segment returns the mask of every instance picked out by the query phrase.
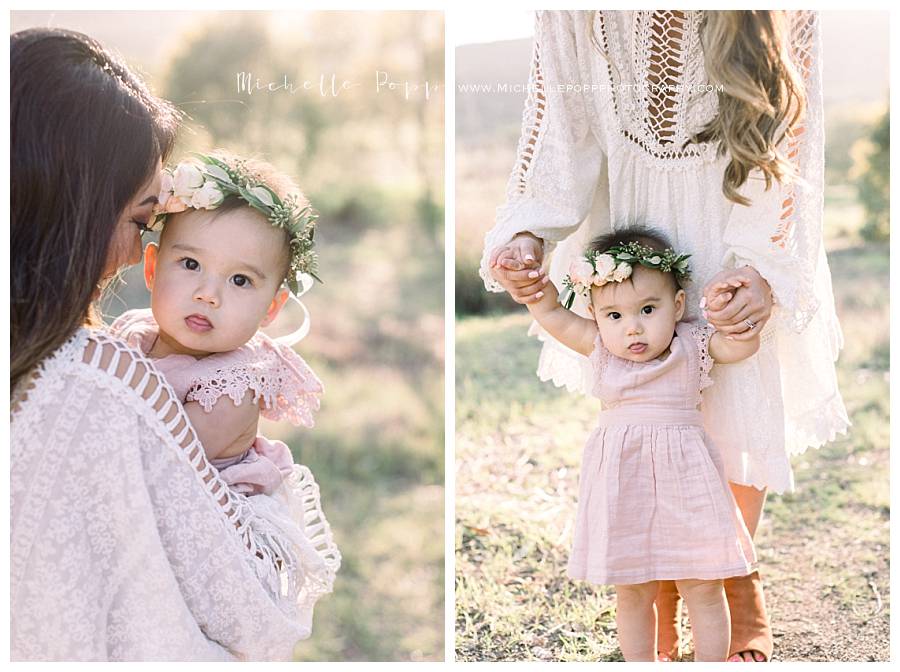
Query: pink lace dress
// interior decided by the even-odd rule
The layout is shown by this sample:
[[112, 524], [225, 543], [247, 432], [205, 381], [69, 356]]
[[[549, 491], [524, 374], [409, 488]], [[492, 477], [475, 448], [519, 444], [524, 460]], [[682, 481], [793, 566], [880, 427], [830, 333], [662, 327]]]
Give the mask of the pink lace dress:
[[[289, 447], [284, 442], [257, 436], [253, 443], [239, 456], [210, 460], [228, 486], [237, 493], [255, 497], [254, 508], [290, 538], [306, 564], [303, 585], [295, 587], [305, 623], [311, 627], [312, 609], [317, 598], [330, 591], [342, 557], [333, 541], [330, 527], [321, 509], [319, 488], [309, 468], [294, 463]], [[153, 360], [181, 402], [197, 401], [208, 413], [223, 395], [240, 405], [251, 392], [250, 403], [262, 401], [260, 414], [271, 421], [286, 420], [296, 426], [312, 427], [323, 389], [322, 383], [301, 357], [291, 349], [258, 332], [247, 344], [229, 352], [214, 354], [199, 360], [189, 355], [171, 355]], [[148, 355], [158, 334], [158, 326], [149, 309], [127, 311], [114, 322], [109, 332]]]
[[756, 559], [753, 545], [725, 477], [721, 456], [704, 431], [702, 413], [698, 410], [702, 389], [712, 384], [708, 374], [713, 362], [708, 353], [708, 342], [715, 329], [707, 325], [679, 322], [667, 357], [646, 362], [634, 362], [611, 355], [598, 336], [590, 359], [594, 373], [593, 393], [604, 403], [598, 426], [588, 439], [584, 450], [573, 548], [568, 565], [569, 576], [599, 584], [634, 584], [657, 580], [698, 579], [707, 580], [749, 574], [755, 567]]

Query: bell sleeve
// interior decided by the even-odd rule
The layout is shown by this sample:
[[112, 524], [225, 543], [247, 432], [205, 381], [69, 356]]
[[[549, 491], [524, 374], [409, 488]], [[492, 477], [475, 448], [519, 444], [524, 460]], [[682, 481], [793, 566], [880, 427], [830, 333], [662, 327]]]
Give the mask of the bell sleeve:
[[818, 267], [824, 258], [824, 245], [822, 237], [824, 192], [824, 125], [821, 60], [821, 36], [818, 12], [803, 10], [789, 13], [790, 28], [790, 58], [802, 76], [807, 100], [805, 111], [797, 127], [787, 133], [778, 147], [793, 165], [797, 176], [781, 185], [777, 180], [767, 191], [760, 171], [754, 171], [739, 192], [751, 200], [750, 206], [734, 205], [726, 226], [724, 239], [727, 249], [721, 262], [726, 269], [752, 265], [771, 286], [776, 303], [779, 323], [798, 333], [802, 333], [820, 306], [815, 284]]
[[589, 213], [595, 190], [603, 165], [605, 153], [592, 129], [584, 93], [571, 91], [571, 86], [583, 82], [578, 65], [578, 50], [573, 11], [538, 11], [536, 15], [532, 65], [516, 160], [508, 181], [505, 203], [497, 209], [495, 223], [485, 236], [480, 274], [488, 291], [504, 291], [490, 274], [489, 260], [493, 250], [508, 243], [518, 233], [527, 231], [543, 239], [548, 246], [560, 241], [575, 231]]

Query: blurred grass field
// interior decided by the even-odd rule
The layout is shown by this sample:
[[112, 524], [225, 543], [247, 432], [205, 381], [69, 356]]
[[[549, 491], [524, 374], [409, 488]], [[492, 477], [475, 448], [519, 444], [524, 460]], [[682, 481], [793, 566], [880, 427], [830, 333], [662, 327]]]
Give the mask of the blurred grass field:
[[[540, 344], [526, 335], [529, 318], [523, 311], [503, 316], [459, 318], [457, 325], [456, 556], [456, 649], [458, 661], [526, 660], [609, 661], [622, 660], [617, 646], [613, 589], [567, 580], [565, 573], [575, 509], [580, 453], [600, 405], [597, 400], [574, 396], [539, 381], [534, 373]], [[853, 425], [849, 434], [818, 450], [811, 450], [794, 459], [796, 493], [770, 497], [756, 538], [775, 637], [775, 660], [889, 660], [889, 369], [888, 254], [886, 247], [855, 245], [829, 253], [838, 310], [846, 341], [838, 365], [840, 384]]]

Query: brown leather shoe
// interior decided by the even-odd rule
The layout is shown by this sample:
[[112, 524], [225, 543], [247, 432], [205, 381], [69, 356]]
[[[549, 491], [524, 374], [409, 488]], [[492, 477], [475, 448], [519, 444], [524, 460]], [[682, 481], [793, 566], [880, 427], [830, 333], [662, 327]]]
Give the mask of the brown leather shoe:
[[745, 652], [759, 652], [764, 656], [766, 662], [770, 661], [773, 653], [773, 637], [765, 605], [762, 581], [758, 571], [746, 576], [728, 578], [723, 581], [731, 615], [731, 641], [729, 658], [738, 653]]
[[657, 649], [659, 655], [668, 657], [668, 661], [677, 661], [681, 655], [681, 613], [682, 601], [674, 581], [660, 581], [656, 599], [657, 615]]

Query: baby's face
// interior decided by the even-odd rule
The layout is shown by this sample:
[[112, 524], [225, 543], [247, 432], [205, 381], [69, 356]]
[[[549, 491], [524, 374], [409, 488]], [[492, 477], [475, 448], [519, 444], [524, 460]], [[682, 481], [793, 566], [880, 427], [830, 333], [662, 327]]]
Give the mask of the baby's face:
[[259, 328], [274, 319], [286, 296], [281, 289], [285, 259], [283, 232], [275, 228], [260, 214], [247, 208], [240, 208], [214, 216], [215, 212], [190, 210], [168, 218], [158, 251], [148, 246], [145, 258], [145, 278], [151, 293], [151, 309], [160, 329], [160, 336], [177, 351], [198, 356], [232, 350], [248, 342]]
[[683, 316], [685, 305], [685, 294], [683, 290], [673, 291], [673, 282], [666, 274], [635, 264], [631, 277], [620, 283], [612, 282], [592, 289], [591, 310], [598, 326], [603, 343], [611, 353], [621, 358], [638, 362], [645, 362], [657, 358], [666, 351], [673, 337], [675, 325]]

